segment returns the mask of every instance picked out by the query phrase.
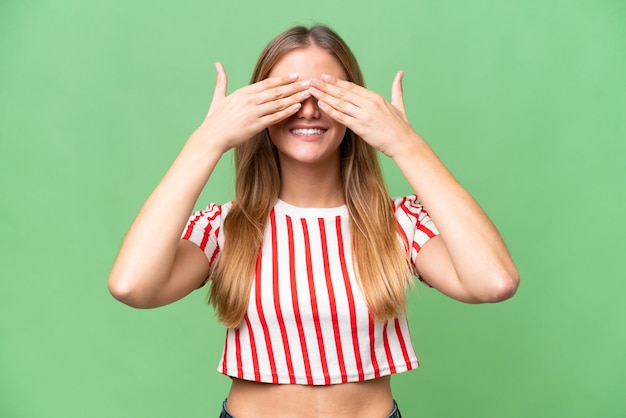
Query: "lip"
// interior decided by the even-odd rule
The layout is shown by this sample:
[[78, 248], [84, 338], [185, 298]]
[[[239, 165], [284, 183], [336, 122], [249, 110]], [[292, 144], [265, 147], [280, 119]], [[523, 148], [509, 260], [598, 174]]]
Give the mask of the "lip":
[[288, 130], [299, 129], [320, 129], [328, 131], [329, 127], [322, 124], [294, 124], [287, 127]]
[[[292, 125], [287, 128], [289, 134], [300, 139], [307, 140], [314, 140], [318, 139], [322, 137], [327, 133], [329, 129], [327, 126], [316, 124], [317, 125], [297, 124]], [[296, 129], [316, 129], [323, 130], [323, 133], [314, 135], [305, 135], [297, 134], [292, 131]]]

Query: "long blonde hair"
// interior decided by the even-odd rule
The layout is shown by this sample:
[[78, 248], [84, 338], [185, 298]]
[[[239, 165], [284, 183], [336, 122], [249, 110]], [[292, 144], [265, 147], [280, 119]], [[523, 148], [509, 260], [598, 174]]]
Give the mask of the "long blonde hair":
[[[407, 285], [412, 281], [406, 254], [398, 238], [398, 227], [394, 217], [392, 206], [379, 164], [377, 151], [348, 129], [340, 147], [341, 157], [341, 172], [345, 202], [349, 212], [355, 270], [370, 311], [376, 320], [387, 320], [405, 313]], [[210, 276], [212, 283], [207, 301], [215, 307], [219, 319], [228, 327], [237, 327], [242, 321], [247, 310], [255, 269], [269, 214], [278, 197], [281, 183], [277, 153], [266, 129], [251, 140], [235, 148], [234, 155], [236, 178], [235, 202], [224, 222], [225, 243]], [[364, 87], [363, 75], [354, 56], [346, 44], [334, 31], [324, 26], [305, 27], [297, 26], [283, 32], [269, 43], [259, 57], [251, 79], [251, 84], [265, 79], [279, 60], [290, 50], [316, 45], [334, 55], [343, 66], [349, 81]]]

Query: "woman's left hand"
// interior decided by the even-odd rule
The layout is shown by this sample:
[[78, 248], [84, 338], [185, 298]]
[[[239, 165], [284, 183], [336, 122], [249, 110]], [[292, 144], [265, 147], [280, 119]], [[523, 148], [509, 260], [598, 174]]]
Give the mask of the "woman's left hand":
[[320, 80], [312, 79], [310, 92], [318, 101], [319, 108], [333, 119], [350, 129], [375, 148], [393, 159], [415, 192], [428, 210], [440, 233], [425, 244], [416, 260], [416, 266], [421, 277], [444, 294], [461, 301], [472, 303], [501, 301], [512, 296], [516, 291], [519, 281], [519, 274], [498, 231], [475, 200], [456, 180], [421, 137], [411, 127], [405, 114], [402, 91], [402, 72], [398, 72], [393, 82], [391, 103], [372, 91], [347, 81], [334, 79], [323, 75]]
[[413, 130], [408, 121], [404, 107], [402, 88], [402, 79], [404, 74], [401, 70], [393, 80], [391, 94], [391, 102], [389, 102], [381, 95], [348, 81], [337, 79], [327, 75], [322, 75], [320, 79], [311, 79], [311, 93], [318, 101], [319, 108], [335, 120], [354, 132], [376, 149], [391, 157], [399, 154], [403, 143], [402, 139], [414, 134]]

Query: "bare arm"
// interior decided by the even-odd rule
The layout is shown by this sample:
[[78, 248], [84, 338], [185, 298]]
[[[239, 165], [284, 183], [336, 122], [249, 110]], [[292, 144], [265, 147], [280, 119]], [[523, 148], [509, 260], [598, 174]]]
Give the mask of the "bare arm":
[[205, 153], [198, 152], [195, 142], [190, 139], [163, 178], [144, 204], [130, 228], [124, 240], [114, 264], [109, 279], [109, 288], [114, 297], [131, 306], [142, 308], [161, 306], [181, 298], [200, 285], [209, 272], [209, 264], [203, 252], [195, 244], [180, 242], [181, 233], [200, 193], [221, 155], [217, 148], [202, 158]]
[[456, 180], [423, 140], [416, 134], [407, 141], [408, 146], [393, 157], [398, 166], [429, 212], [440, 232], [439, 236], [433, 238], [424, 245], [416, 259], [416, 266], [422, 277], [434, 287], [455, 299], [470, 303], [485, 302], [495, 302], [510, 298], [515, 292], [520, 278], [507, 249], [499, 233], [485, 213], [473, 198]]
[[218, 63], [215, 92], [208, 115], [201, 125], [191, 136], [163, 178], [145, 202], [131, 226], [123, 242], [109, 277], [109, 288], [113, 296], [132, 307], [151, 308], [170, 303], [183, 297], [199, 286], [209, 273], [209, 263], [203, 252], [194, 244], [180, 239], [184, 227], [202, 190], [224, 152], [240, 143], [246, 141], [265, 128], [292, 115], [299, 109], [301, 101], [308, 97], [307, 87], [298, 81], [296, 76], [270, 78], [238, 90], [227, 97], [227, 79], [223, 67]]
[[349, 82], [324, 76], [317, 80], [313, 80], [312, 95], [318, 99], [320, 108], [332, 117], [352, 130], [377, 149], [393, 159], [415, 192], [419, 196], [440, 231], [440, 235], [428, 241], [422, 248], [416, 260], [417, 268], [423, 278], [444, 294], [461, 301], [472, 303], [501, 301], [510, 297], [515, 293], [519, 282], [519, 274], [499, 233], [480, 206], [452, 175], [427, 144], [411, 127], [405, 113], [402, 94], [402, 71], [393, 82], [391, 103], [375, 93]]

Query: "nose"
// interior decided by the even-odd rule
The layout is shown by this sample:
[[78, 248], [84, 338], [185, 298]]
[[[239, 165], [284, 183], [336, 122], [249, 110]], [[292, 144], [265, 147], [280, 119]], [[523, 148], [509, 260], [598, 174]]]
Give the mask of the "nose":
[[302, 102], [302, 106], [296, 115], [300, 118], [307, 119], [318, 119], [320, 116], [320, 110], [318, 106], [318, 100], [314, 97], [311, 96]]

